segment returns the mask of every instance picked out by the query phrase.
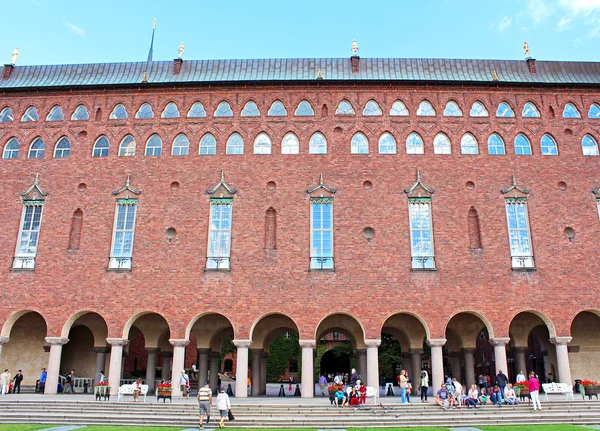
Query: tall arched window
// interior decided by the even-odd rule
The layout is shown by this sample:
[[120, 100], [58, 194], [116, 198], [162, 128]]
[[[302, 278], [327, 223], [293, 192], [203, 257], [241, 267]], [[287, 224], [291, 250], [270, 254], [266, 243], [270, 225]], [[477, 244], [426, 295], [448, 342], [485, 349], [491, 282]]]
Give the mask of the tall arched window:
[[532, 155], [531, 147], [530, 143], [528, 139], [524, 134], [520, 133], [515, 137], [514, 142], [515, 155]]
[[199, 155], [216, 155], [216, 146], [217, 144], [216, 139], [212, 133], [207, 133], [200, 139], [199, 151]]
[[242, 118], [243, 117], [258, 117], [260, 116], [260, 112], [258, 108], [256, 103], [253, 101], [248, 101], [245, 105], [241, 113]]
[[315, 132], [311, 137], [309, 143], [309, 154], [327, 154], [327, 141], [324, 135], [319, 132]]
[[38, 158], [42, 158], [44, 157], [45, 145], [44, 141], [40, 138], [38, 136], [32, 143], [29, 150], [28, 158], [33, 159]]
[[270, 137], [266, 133], [262, 132], [254, 139], [254, 154], [271, 154], [271, 149], [272, 143]]
[[269, 207], [265, 214], [265, 250], [275, 250], [276, 248], [277, 218], [277, 212], [273, 207]]
[[177, 135], [173, 142], [172, 149], [172, 155], [177, 156], [187, 156], [189, 153], [189, 140], [185, 134], [181, 133], [182, 134]]
[[233, 117], [233, 112], [231, 108], [231, 107], [227, 101], [224, 101], [220, 102], [217, 108], [214, 113], [214, 117]]
[[290, 132], [283, 137], [281, 145], [281, 154], [299, 154], [299, 139], [294, 133]]
[[206, 117], [206, 112], [204, 107], [202, 103], [200, 102], [195, 102], [190, 108], [187, 115], [188, 118], [202, 118]]
[[363, 116], [382, 116], [382, 111], [378, 103], [374, 100], [369, 100], [365, 106], [363, 110]]
[[461, 154], [469, 154], [474, 155], [478, 154], [478, 143], [475, 137], [470, 133], [465, 133], [461, 139]]
[[355, 115], [355, 111], [350, 102], [346, 100], [342, 100], [339, 104], [336, 110], [335, 115]]
[[36, 122], [40, 119], [39, 118], [36, 108], [34, 106], [30, 106], [32, 107], [27, 108], [26, 112], [23, 115], [21, 119], [22, 122]]
[[80, 243], [82, 230], [83, 218], [83, 211], [79, 208], [73, 212], [71, 227], [69, 235], [69, 241], [68, 250], [78, 250], [80, 247]]
[[93, 150], [92, 157], [107, 157], [109, 154], [109, 150], [110, 146], [109, 141], [106, 136], [102, 135], [96, 141], [94, 145]]
[[[584, 156], [598, 156], [599, 154], [598, 144], [592, 136], [586, 133], [582, 140], [582, 151]], [[18, 142], [17, 147], [18, 149]]]
[[6, 107], [0, 111], [0, 123], [5, 123], [12, 122], [14, 119], [13, 113], [11, 108], [10, 107]]
[[458, 117], [462, 116], [463, 114], [461, 110], [456, 102], [451, 100], [447, 103], [443, 112], [443, 116]]
[[3, 155], [3, 159], [16, 159], [18, 158], [19, 150], [19, 143], [17, 139], [15, 138], [11, 138], [6, 144], [4, 148]]
[[242, 137], [238, 132], [234, 133], [228, 138], [226, 146], [226, 154], [237, 155], [244, 154], [244, 142]]
[[273, 117], [283, 117], [287, 116], [287, 110], [286, 110], [284, 105], [281, 101], [277, 100], [272, 103], [267, 115]]
[[581, 118], [581, 115], [575, 106], [571, 103], [567, 103], [564, 108], [562, 116], [564, 117], [562, 118]]
[[54, 158], [68, 158], [70, 154], [71, 145], [70, 142], [67, 137], [64, 137], [60, 138], [55, 147], [54, 156]]
[[315, 116], [314, 111], [310, 103], [306, 100], [302, 100], [298, 105], [298, 106], [295, 111], [295, 116]]
[[388, 132], [385, 132], [380, 136], [378, 144], [379, 154], [396, 154], [397, 151], [396, 146], [396, 141], [392, 134]]
[[400, 100], [396, 100], [393, 104], [390, 110], [390, 116], [408, 116], [409, 112], [407, 108], [404, 103]]
[[434, 146], [434, 154], [451, 154], [451, 148], [450, 141], [447, 135], [443, 133], [438, 133], [434, 138], [433, 142]]
[[419, 106], [417, 110], [417, 116], [435, 116], [436, 114], [434, 109], [430, 102], [423, 100], [419, 105]]
[[478, 211], [472, 205], [468, 212], [468, 223], [469, 237], [470, 249], [482, 249], [481, 232]]
[[89, 120], [89, 114], [87, 108], [83, 105], [79, 105], [75, 110], [71, 116], [71, 120], [78, 121], [85, 121]]
[[545, 134], [541, 139], [540, 143], [542, 156], [543, 155], [558, 155], [558, 151], [557, 144], [553, 137], [549, 134]]
[[138, 110], [135, 116], [136, 119], [149, 119], [154, 118], [154, 113], [151, 106], [147, 103], [143, 103]]
[[169, 102], [165, 107], [162, 113], [161, 114], [161, 118], [178, 118], [180, 117], [180, 113], [177, 106], [175, 102]]
[[537, 108], [532, 102], [527, 102], [524, 106], [522, 113], [522, 117], [527, 118], [539, 118], [540, 116], [539, 110]]
[[588, 114], [588, 118], [593, 119], [600, 119], [600, 105], [594, 104], [593, 103], [590, 107]]
[[369, 145], [367, 137], [361, 132], [357, 132], [351, 139], [351, 154], [369, 154]]
[[56, 105], [51, 110], [47, 116], [46, 121], [63, 121], [64, 119], [64, 115], [62, 110], [60, 106]]
[[493, 155], [505, 155], [505, 146], [504, 142], [500, 136], [496, 133], [492, 133], [488, 139], [488, 154]]
[[158, 134], [151, 135], [146, 144], [145, 155], [150, 157], [155, 156], [161, 156], [162, 152], [162, 140]]
[[477, 101], [473, 103], [473, 104], [470, 111], [470, 116], [473, 117], [487, 117], [490, 115], [489, 114], [483, 103]]
[[109, 117], [109, 119], [114, 120], [121, 120], [126, 119], [128, 118], [128, 114], [126, 109], [123, 104], [119, 103], [113, 109]]
[[126, 135], [123, 139], [120, 144], [119, 151], [119, 156], [126, 157], [131, 157], [135, 155], [136, 146], [136, 142], [132, 135]]
[[514, 112], [510, 106], [507, 102], [501, 102], [498, 107], [496, 114], [497, 117], [511, 118], [515, 116]]
[[415, 132], [411, 132], [408, 136], [406, 140], [406, 154], [424, 154], [424, 145], [423, 140], [419, 134]]

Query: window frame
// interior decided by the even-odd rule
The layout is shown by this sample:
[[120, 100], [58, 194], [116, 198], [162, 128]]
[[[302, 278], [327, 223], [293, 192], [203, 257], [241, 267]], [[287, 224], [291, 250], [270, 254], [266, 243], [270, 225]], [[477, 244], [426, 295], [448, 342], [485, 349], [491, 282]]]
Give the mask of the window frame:
[[[405, 144], [406, 146], [406, 154], [416, 154], [416, 155], [420, 154], [424, 154], [424, 141], [422, 137], [418, 132], [414, 131], [407, 136]], [[409, 148], [409, 140], [410, 140], [412, 136], [414, 136], [418, 138], [420, 142], [421, 145], [419, 147], [415, 146], [410, 146]], [[421, 152], [413, 150], [418, 149], [416, 148], [420, 148]]]
[[[26, 110], [21, 118], [21, 122], [38, 122], [39, 120], [39, 113], [37, 112], [37, 108], [34, 106], [29, 106]], [[33, 115], [30, 114], [35, 114], [35, 119]]]
[[[475, 101], [472, 105], [469, 114], [470, 117], [475, 118], [482, 118], [489, 117], [489, 112], [486, 107], [484, 103], [480, 101]], [[477, 106], [478, 110], [476, 112], [475, 109]]]
[[[135, 155], [137, 147], [137, 142], [134, 137], [130, 134], [126, 134], [122, 139], [119, 145], [118, 157], [135, 157]], [[127, 147], [124, 148], [123, 144], [127, 138], [131, 138], [131, 141], [128, 142]], [[133, 150], [130, 155], [129, 152], [130, 154], [129, 148], [131, 144], [132, 142], [133, 144]]]
[[562, 114], [562, 118], [567, 119], [581, 119], [581, 114], [579, 110], [577, 108], [574, 103], [568, 102], [564, 106]]
[[[228, 138], [226, 144], [226, 155], [243, 155], [244, 153], [245, 142], [243, 138], [239, 132], [233, 132]], [[239, 136], [239, 142], [235, 142], [231, 140], [235, 138], [236, 140]], [[240, 150], [235, 150], [240, 147]]]
[[[465, 132], [461, 138], [460, 142], [461, 150], [461, 154], [466, 155], [478, 155], [479, 153], [479, 144], [477, 139], [473, 134], [469, 132]], [[472, 141], [471, 142], [475, 144], [473, 145], [465, 145], [465, 139], [469, 139], [469, 137]], [[474, 152], [472, 151], [465, 151], [465, 148], [474, 148]]]
[[[45, 154], [45, 141], [40, 137], [36, 137], [31, 143], [29, 148], [28, 155], [27, 159], [43, 159]], [[42, 148], [40, 149], [36, 148], [35, 150], [33, 147], [39, 140], [42, 144]], [[35, 157], [32, 157], [32, 151], [35, 151]]]
[[462, 117], [463, 113], [457, 102], [453, 100], [449, 100], [446, 104], [444, 109], [443, 112], [443, 116], [446, 117]]
[[[402, 100], [398, 99], [393, 102], [393, 103], [390, 109], [389, 114], [391, 117], [407, 117], [411, 114], [410, 113], [406, 105]], [[397, 109], [396, 105], [399, 104], [403, 107], [401, 109]], [[398, 112], [399, 113], [394, 113], [394, 111]], [[407, 113], [402, 113], [404, 111]]]
[[[515, 137], [513, 141], [514, 151], [515, 151], [515, 155], [530, 156], [532, 155], [532, 149], [531, 142], [527, 136], [523, 133], [518, 133]], [[527, 145], [526, 147], [522, 145], [517, 145], [517, 139], [522, 138], [526, 141]], [[528, 152], [523, 152], [524, 147], [528, 149]]]
[[[153, 133], [147, 140], [146, 142], [144, 154], [145, 157], [158, 157], [162, 156], [163, 142], [161, 137], [157, 133]], [[154, 144], [157, 140], [161, 144], [159, 145]], [[153, 145], [151, 148], [150, 145], [151, 141], [153, 141]]]
[[363, 117], [378, 117], [383, 115], [383, 112], [379, 104], [376, 100], [372, 99], [370, 99], [365, 105], [362, 112]]
[[[501, 136], [501, 135], [495, 132], [494, 132], [492, 133], [491, 133], [487, 140], [487, 147], [488, 155], [506, 155], [506, 146], [505, 142]], [[502, 151], [501, 153], [496, 151], [492, 152], [490, 151], [491, 147], [490, 144], [493, 137], [497, 137], [499, 141], [502, 145], [501, 144]], [[501, 148], [498, 146], [494, 146], [494, 148]]]
[[[89, 113], [85, 105], [81, 104], [76, 107], [76, 108], [73, 112], [71, 119], [73, 121], [88, 121], [89, 119]], [[81, 110], [85, 112], [85, 118], [78, 118], [80, 115]]]
[[437, 115], [435, 110], [433, 106], [429, 101], [425, 99], [420, 102], [418, 107], [417, 110], [416, 115], [419, 117], [434, 117]]
[[[185, 133], [180, 133], [173, 139], [172, 146], [172, 150], [171, 155], [174, 156], [178, 157], [183, 156], [187, 156], [189, 155], [190, 147], [190, 143], [189, 139]], [[175, 145], [183, 138], [184, 138], [187, 144], [186, 146], [179, 145]], [[185, 147], [185, 151], [179, 150], [178, 149], [179, 154], [176, 154], [175, 148], [180, 149], [184, 149]]]
[[[584, 156], [599, 156], [600, 154], [597, 141], [595, 140], [593, 136], [589, 134], [585, 134], [581, 140], [582, 152]], [[587, 137], [594, 145], [592, 146], [590, 145], [584, 146], [584, 141]], [[595, 151], [587, 151], [587, 155], [585, 150], [586, 146], [588, 148], [594, 148]]]
[[[279, 100], [275, 100], [270, 106], [268, 111], [267, 113], [267, 117], [286, 117], [288, 116], [287, 109], [286, 110], [284, 103]], [[276, 112], [280, 112], [278, 113], [274, 113], [275, 111], [274, 110], [276, 106], [281, 108]], [[283, 114], [280, 113], [283, 112]]]
[[[323, 133], [316, 131], [311, 136], [309, 140], [309, 154], [319, 155], [320, 154], [328, 154], [328, 144], [327, 139]], [[322, 138], [322, 142], [317, 143], [313, 139], [319, 139]], [[314, 151], [319, 148], [324, 148], [324, 151]]]
[[[314, 109], [311, 104], [307, 99], [303, 99], [298, 103], [297, 107], [294, 112], [294, 116], [301, 117], [314, 117], [315, 115]], [[302, 106], [302, 110], [301, 112], [301, 108]]]
[[143, 102], [140, 106], [137, 111], [134, 118], [136, 119], [140, 119], [144, 120], [153, 119], [155, 116], [152, 106], [147, 102]]
[[[253, 155], [268, 155], [272, 154], [272, 141], [269, 135], [265, 132], [260, 132], [255, 138], [253, 142]], [[259, 138], [261, 140], [266, 140], [263, 142], [259, 142]], [[267, 144], [268, 141], [268, 146]]]
[[8, 106], [7, 106], [0, 110], [0, 123], [10, 123], [14, 122], [14, 114], [12, 110], [13, 109]]
[[[70, 158], [71, 143], [69, 139], [65, 136], [62, 136], [57, 142], [54, 149], [54, 158]], [[59, 145], [65, 141], [68, 143], [68, 148], [59, 148]], [[57, 155], [60, 150], [60, 156]]]
[[[558, 144], [556, 140], [553, 136], [548, 133], [545, 133], [540, 140], [540, 151], [543, 156], [559, 156]], [[544, 142], [547, 142], [549, 139], [552, 143], [552, 145], [544, 145]]]
[[[229, 271], [231, 268], [231, 258], [233, 218], [233, 198], [210, 198], [210, 202], [208, 238], [206, 261], [205, 270], [210, 271]], [[218, 206], [229, 207], [229, 226], [227, 229], [219, 228], [214, 228], [214, 213], [213, 208]], [[228, 232], [228, 239], [226, 236], [226, 246], [224, 249], [220, 247], [218, 249], [214, 248], [211, 244], [222, 243], [220, 235], [217, 241], [213, 241], [213, 232]], [[223, 223], [223, 213], [221, 209], [219, 221], [221, 227]], [[216, 259], [224, 259], [224, 265], [219, 261]], [[221, 250], [220, 254], [214, 250]], [[214, 266], [210, 263], [212, 258]]]
[[338, 116], [355, 116], [356, 112], [352, 104], [346, 99], [342, 99], [338, 104], [336, 108], [335, 115]]
[[[2, 159], [9, 160], [14, 159], [18, 159], [19, 154], [20, 150], [20, 144], [17, 138], [13, 136], [7, 140], [4, 146], [2, 155]], [[12, 142], [16, 142], [16, 149], [14, 148], [8, 148], [9, 144], [14, 143]], [[7, 153], [8, 152], [10, 153], [10, 157], [6, 157]], [[14, 152], [14, 156], [13, 158], [13, 154]]]
[[[541, 118], [541, 114], [539, 109], [536, 104], [530, 101], [529, 101], [524, 104], [523, 109], [521, 114], [522, 118]], [[530, 112], [534, 113], [530, 115], [528, 112], [526, 115], [526, 110], [528, 106], [534, 109]]]
[[[395, 138], [392, 133], [386, 131], [382, 133], [378, 140], [378, 154], [397, 154], [397, 142]], [[390, 151], [383, 151], [382, 153], [382, 143], [383, 139], [388, 137], [392, 139], [391, 140], [393, 143], [393, 149]], [[385, 148], [386, 147], [390, 148], [390, 145], [385, 144]]]
[[260, 110], [256, 102], [252, 100], [250, 100], [245, 103], [240, 116], [243, 117], [260, 117], [261, 115]]
[[[290, 131], [285, 134], [281, 141], [281, 154], [290, 155], [294, 155], [299, 154], [300, 144], [299, 139], [295, 133]], [[291, 139], [295, 139], [295, 146], [291, 146], [286, 143]], [[285, 151], [286, 148], [291, 148], [291, 151]], [[286, 140], [287, 137], [287, 141]]]
[[[370, 154], [370, 146], [369, 141], [366, 135], [362, 132], [358, 131], [352, 136], [351, 141], [351, 154], [357, 155], [364, 154]], [[359, 139], [363, 142], [356, 142], [354, 141]]]
[[[310, 256], [309, 271], [315, 271], [326, 270], [331, 271], [335, 270], [334, 223], [334, 197], [314, 197], [310, 199]], [[325, 205], [329, 205], [329, 228], [323, 228], [324, 223], [321, 222], [320, 228], [315, 229], [314, 225], [315, 221], [315, 210], [316, 206], [320, 206], [321, 221], [323, 220], [323, 209]], [[330, 255], [324, 255], [323, 239], [324, 237], [323, 233], [329, 233], [330, 250]], [[321, 246], [319, 250], [314, 247], [315, 242], [315, 232], [321, 232]]]
[[[12, 267], [12, 269], [34, 270], [35, 266], [35, 262], [39, 245], [43, 216], [44, 200], [29, 200], [23, 202], [23, 205]], [[25, 230], [25, 224], [28, 208], [32, 211], [29, 224], [29, 228]], [[32, 229], [36, 216], [35, 212], [39, 207], [39, 213], [37, 229]], [[35, 244], [31, 247], [31, 236], [35, 237]], [[23, 247], [23, 241], [26, 241], [27, 245]]]
[[217, 141], [215, 136], [210, 132], [206, 132], [201, 138], [199, 142], [199, 146], [198, 155], [201, 156], [207, 156], [216, 155], [217, 147]]
[[[135, 235], [138, 207], [139, 203], [137, 199], [117, 199], [114, 218], [108, 269], [111, 270], [121, 270], [130, 271], [132, 268], [132, 262], [135, 240]], [[131, 232], [130, 243], [129, 251], [121, 251], [121, 255], [116, 255], [117, 235], [120, 232], [124, 233]], [[126, 208], [123, 218], [123, 228], [118, 229], [119, 215], [120, 208]], [[129, 208], [133, 208], [133, 218], [131, 228], [127, 228], [128, 213]], [[122, 248], [128, 242], [124, 235], [121, 244]]]
[[47, 122], [51, 122], [64, 121], [64, 113], [60, 105], [54, 105], [51, 109], [49, 113], [47, 114], [46, 119]]
[[[451, 141], [449, 136], [442, 132], [438, 132], [433, 139], [434, 155], [448, 155], [452, 154], [452, 150]], [[447, 146], [440, 146], [439, 141], [444, 138], [448, 144]]]
[[[169, 119], [180, 118], [180, 113], [179, 109], [177, 105], [174, 101], [169, 101], [165, 106], [165, 107], [161, 113], [161, 118], [165, 119]], [[170, 111], [166, 111], [171, 107], [173, 107], [174, 105], [174, 110], [170, 108]], [[171, 115], [171, 113], [176, 113], [176, 115]]]
[[[205, 108], [201, 101], [196, 101], [194, 102], [193, 102], [189, 109], [187, 113], [186, 118], [205, 118], [207, 117], [207, 113]], [[199, 111], [198, 106], [201, 108], [200, 115], [189, 115], [193, 112], [195, 113], [194, 114]]]
[[[508, 102], [504, 101], [503, 101], [501, 102], [500, 102], [496, 111], [496, 117], [499, 118], [514, 118], [517, 116], [516, 115], [512, 107]], [[503, 111], [511, 114], [509, 115], [500, 115], [498, 114], [502, 105], [506, 105], [507, 109]]]
[[[110, 148], [110, 142], [108, 138], [104, 135], [100, 135], [96, 140], [93, 147], [92, 152], [92, 158], [97, 158], [108, 157]], [[103, 137], [107, 144], [107, 147], [103, 147], [99, 148], [100, 152], [97, 156], [96, 154], [96, 150], [98, 150], [97, 144]], [[102, 154], [104, 149], [105, 151], [106, 149], [106, 154]]]
[[[128, 112], [125, 106], [121, 103], [117, 103], [114, 107], [109, 115], [109, 120], [124, 120], [128, 119]], [[116, 114], [119, 113], [119, 115]]]
[[[588, 119], [600, 120], [600, 105], [596, 103], [592, 103], [590, 106], [590, 108], [588, 111]], [[592, 112], [595, 110], [597, 112], [596, 116], [592, 116]]]
[[[532, 240], [528, 210], [527, 199], [525, 198], [512, 197], [512, 198], [505, 198], [505, 208], [509, 250], [511, 258], [511, 265], [512, 269], [535, 269], [535, 265]], [[523, 205], [524, 210], [525, 228], [519, 228], [517, 209], [515, 205]], [[519, 232], [526, 232], [528, 244], [529, 252], [527, 252], [522, 250], [521, 241], [522, 238]], [[511, 231], [516, 230], [518, 234], [517, 237], [519, 250], [515, 251], [511, 237]], [[512, 205], [514, 208], [515, 219], [517, 227], [511, 228], [509, 209]]]
[[[410, 242], [411, 258], [411, 270], [436, 270], [434, 235], [432, 212], [432, 205], [430, 197], [408, 197], [408, 216], [410, 234], [409, 238]], [[427, 220], [428, 226], [425, 227], [419, 226], [413, 230], [413, 220], [418, 214], [412, 209], [420, 209], [427, 208]], [[419, 246], [416, 250], [415, 243], [415, 233], [420, 232], [419, 237], [423, 238], [423, 232], [429, 232], [429, 249], [425, 250], [421, 245], [423, 241], [422, 239], [419, 240]]]
[[213, 118], [230, 118], [234, 116], [233, 111], [229, 102], [225, 100], [222, 100], [218, 105], [213, 114]]

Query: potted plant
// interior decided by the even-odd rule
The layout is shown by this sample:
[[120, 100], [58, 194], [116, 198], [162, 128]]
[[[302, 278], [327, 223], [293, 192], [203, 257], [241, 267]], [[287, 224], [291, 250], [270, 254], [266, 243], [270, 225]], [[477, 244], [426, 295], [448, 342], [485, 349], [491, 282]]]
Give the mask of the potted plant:
[[520, 383], [515, 383], [513, 384], [513, 388], [515, 391], [516, 396], [521, 398], [522, 399], [529, 396], [529, 388], [527, 382], [518, 382]]
[[156, 386], [156, 390], [157, 400], [158, 402], [161, 398], [162, 399], [164, 403], [168, 398], [171, 402], [172, 400], [172, 387], [171, 383], [161, 383]]
[[598, 399], [598, 395], [600, 392], [600, 385], [597, 381], [587, 380], [582, 380], [581, 382], [581, 386], [583, 386], [584, 390], [584, 394], [589, 397], [590, 400], [592, 396], [596, 396]]

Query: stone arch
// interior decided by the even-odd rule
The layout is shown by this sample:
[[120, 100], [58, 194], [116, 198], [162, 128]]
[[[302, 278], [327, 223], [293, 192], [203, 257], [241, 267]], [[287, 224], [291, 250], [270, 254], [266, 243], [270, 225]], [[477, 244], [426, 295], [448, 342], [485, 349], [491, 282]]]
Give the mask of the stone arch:
[[[421, 344], [424, 338], [430, 339], [431, 336], [429, 327], [424, 319], [420, 316], [418, 314], [407, 311], [393, 313], [387, 317], [381, 326], [379, 333], [383, 332], [385, 327], [399, 327], [399, 325], [405, 325], [404, 327], [410, 328], [411, 334], [406, 334], [410, 340], [412, 344], [418, 345], [418, 339], [420, 336]], [[420, 324], [423, 331], [422, 334], [419, 330], [418, 324]], [[420, 347], [413, 347], [416, 348], [422, 348]]]
[[[123, 338], [129, 338], [129, 332], [132, 326], [137, 323], [138, 328], [143, 332], [143, 328], [139, 328], [140, 320], [143, 326], [149, 318], [144, 316], [157, 316], [163, 320], [167, 328], [170, 329], [170, 327], [167, 320], [161, 313], [153, 311], [144, 311], [135, 314], [128, 320], [124, 326], [122, 334]], [[158, 335], [156, 338], [156, 342], [158, 342]], [[162, 333], [162, 331], [153, 331]]]
[[[550, 338], [556, 337], [557, 336], [555, 327], [551, 320], [542, 312], [534, 310], [523, 310], [514, 314], [510, 320], [509, 330], [510, 336], [515, 346], [526, 346], [529, 334], [535, 327], [540, 325], [540, 323], [547, 327]], [[520, 328], [520, 332], [516, 330]]]
[[[197, 315], [188, 325], [185, 334], [188, 341], [190, 338], [190, 334], [193, 332], [196, 337], [197, 348], [211, 348], [213, 344], [213, 340], [216, 335], [224, 331], [228, 331], [231, 333], [235, 333], [233, 325], [228, 317], [218, 312], [208, 312]], [[201, 326], [202, 331], [199, 330]]]
[[581, 311], [574, 316], [571, 322], [571, 330], [570, 334], [572, 339], [569, 345], [569, 359], [572, 379], [589, 379], [600, 374], [600, 364], [598, 364], [597, 358], [600, 351], [600, 310], [587, 309]]
[[273, 312], [271, 313], [267, 313], [256, 319], [251, 328], [250, 333], [250, 338], [253, 342], [252, 347], [254, 349], [263, 349], [267, 352], [271, 340], [277, 335], [286, 332], [294, 332], [299, 334], [298, 326], [294, 320], [294, 319], [285, 314], [277, 312]]
[[475, 348], [476, 337], [484, 326], [487, 330], [490, 338], [494, 338], [494, 333], [493, 328], [490, 322], [481, 312], [470, 311], [462, 311], [455, 314], [449, 318], [445, 327], [445, 331], [450, 329], [457, 333], [461, 340], [462, 346], [464, 348]]
[[363, 325], [356, 317], [349, 313], [343, 312], [339, 312], [330, 314], [321, 319], [314, 333], [315, 341], [319, 340], [323, 334], [333, 331], [341, 333], [347, 336], [352, 341], [354, 349], [366, 349], [365, 338], [365, 331]]
[[102, 315], [97, 312], [89, 310], [82, 310], [69, 317], [63, 326], [61, 332], [61, 337], [67, 338], [71, 329], [75, 326], [86, 326], [91, 330], [94, 337], [94, 346], [105, 346], [108, 335], [108, 329], [106, 321]]
[[40, 311], [34, 310], [29, 309], [27, 310], [23, 310], [17, 311], [11, 314], [4, 324], [1, 331], [0, 336], [10, 338], [10, 334], [15, 323], [23, 316], [29, 313], [36, 313], [40, 315], [48, 327], [46, 319], [43, 316]]

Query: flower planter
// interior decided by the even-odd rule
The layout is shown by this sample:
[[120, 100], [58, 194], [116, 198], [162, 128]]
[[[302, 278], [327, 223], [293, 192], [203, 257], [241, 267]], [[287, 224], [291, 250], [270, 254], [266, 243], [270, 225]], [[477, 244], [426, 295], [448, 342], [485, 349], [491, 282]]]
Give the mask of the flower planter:
[[164, 404], [164, 401], [165, 403], [168, 398], [171, 403], [172, 401], [172, 388], [170, 387], [157, 387], [156, 390], [157, 401], [161, 400], [162, 399]]
[[94, 395], [96, 400], [98, 401], [102, 399], [102, 398], [106, 401], [108, 401], [110, 397], [110, 386], [109, 386], [98, 385], [94, 387]]
[[584, 386], [584, 392], [586, 397], [587, 395], [590, 400], [592, 399], [592, 396], [595, 396], [597, 399], [600, 392], [600, 386]]

